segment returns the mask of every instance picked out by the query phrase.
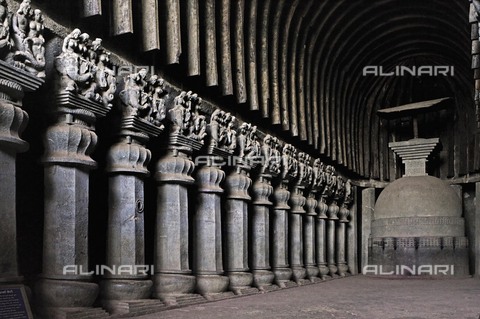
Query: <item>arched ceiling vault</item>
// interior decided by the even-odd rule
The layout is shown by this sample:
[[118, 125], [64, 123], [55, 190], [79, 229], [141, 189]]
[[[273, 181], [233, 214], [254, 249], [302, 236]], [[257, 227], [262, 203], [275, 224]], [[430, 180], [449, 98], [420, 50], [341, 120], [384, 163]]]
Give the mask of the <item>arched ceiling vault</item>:
[[[122, 50], [135, 61], [151, 61], [167, 80], [185, 89], [195, 90], [216, 104], [230, 109], [246, 120], [258, 124], [263, 130], [276, 132], [285, 140], [310, 153], [343, 166], [358, 177], [381, 179], [388, 179], [391, 160], [387, 145], [390, 134], [375, 112], [380, 108], [418, 99], [408, 87], [431, 83], [396, 77], [362, 76], [364, 66], [377, 65], [388, 71], [398, 66], [419, 63], [453, 66], [456, 74], [448, 78], [436, 78], [446, 92], [436, 91], [432, 95], [451, 94], [456, 99], [456, 113], [474, 114], [473, 97], [473, 75], [471, 69], [471, 47], [468, 0], [201, 0], [143, 0], [142, 3], [153, 5], [157, 10], [153, 16], [134, 0], [75, 0], [69, 9], [82, 8], [85, 3], [101, 3], [101, 12], [83, 12], [76, 21], [94, 36], [103, 36], [110, 47], [116, 50]], [[97, 27], [108, 25], [112, 20], [117, 29]], [[468, 131], [467, 136], [451, 138], [455, 140], [470, 139]], [[127, 10], [114, 10], [121, 2]], [[148, 47], [136, 45], [147, 42], [155, 44]], [[470, 127], [468, 123], [460, 122], [454, 125]], [[153, 20], [141, 19], [148, 14]]]

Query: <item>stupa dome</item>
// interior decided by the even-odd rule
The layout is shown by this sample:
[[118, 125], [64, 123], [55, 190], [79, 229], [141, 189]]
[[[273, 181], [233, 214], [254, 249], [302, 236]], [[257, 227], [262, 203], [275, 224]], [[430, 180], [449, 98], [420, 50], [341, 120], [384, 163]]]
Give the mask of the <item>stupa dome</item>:
[[464, 236], [464, 221], [462, 217], [462, 207], [460, 198], [448, 184], [440, 179], [430, 176], [408, 176], [399, 179], [388, 185], [380, 195], [376, 203], [374, 213], [374, 221], [372, 227], [372, 237], [404, 237], [427, 236]]

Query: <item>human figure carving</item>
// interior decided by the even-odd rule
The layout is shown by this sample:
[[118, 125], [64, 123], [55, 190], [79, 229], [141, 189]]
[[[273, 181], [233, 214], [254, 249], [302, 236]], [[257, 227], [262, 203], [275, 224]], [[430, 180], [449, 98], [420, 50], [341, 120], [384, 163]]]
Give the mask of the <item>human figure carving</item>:
[[261, 146], [257, 136], [257, 127], [253, 126], [250, 131], [248, 141], [249, 139], [249, 147], [248, 145], [246, 157], [249, 158], [253, 158], [261, 154]]
[[6, 0], [0, 0], [0, 56], [7, 62], [15, 67], [22, 69], [36, 76], [41, 78], [45, 77], [45, 55], [43, 31], [44, 29], [42, 12], [38, 9], [32, 9], [30, 0], [24, 0], [20, 5], [17, 11], [11, 15], [8, 10]]
[[203, 141], [203, 140], [207, 134], [206, 131], [207, 125], [205, 116], [199, 113], [198, 109], [202, 102], [202, 99], [190, 91], [188, 92], [182, 91], [179, 95], [174, 98], [174, 106], [168, 110], [167, 115], [172, 124], [171, 134], [180, 134], [197, 141]]
[[13, 33], [12, 35], [15, 46], [18, 51], [24, 51], [25, 49], [24, 45], [24, 41], [27, 36], [29, 27], [29, 22], [33, 17], [33, 13], [31, 7], [31, 0], [25, 0], [20, 4], [19, 8], [13, 16], [12, 21], [12, 25]]
[[[164, 128], [162, 122], [166, 116], [166, 109], [163, 97], [166, 93], [164, 86], [164, 81], [156, 75], [151, 76], [147, 80], [147, 69], [141, 69], [138, 73], [130, 74], [124, 78], [125, 84], [124, 90], [119, 94], [123, 105], [123, 112], [124, 116], [135, 116], [148, 122], [158, 127]], [[172, 117], [171, 118], [172, 122], [183, 124], [184, 110], [177, 101], [171, 111]]]
[[84, 66], [86, 61], [82, 61], [83, 57], [79, 53], [80, 33], [82, 32], [78, 29], [74, 29], [65, 39], [62, 48], [62, 54], [56, 58], [55, 63], [56, 68], [60, 75], [60, 86], [66, 91], [77, 93], [80, 93], [80, 88], [85, 86], [88, 81], [94, 79], [94, 74], [85, 71], [81, 72], [81, 65]]
[[101, 46], [102, 40], [98, 38], [91, 42], [89, 35], [85, 33], [81, 33], [80, 29], [74, 29], [70, 34], [65, 37], [62, 47], [62, 53], [55, 60], [55, 67], [59, 75], [57, 83], [57, 88], [60, 93], [64, 91], [79, 95], [90, 100], [103, 104], [105, 108], [110, 110], [116, 89], [116, 82], [115, 73], [110, 58], [110, 53]]
[[9, 27], [10, 29], [9, 18], [9, 14], [7, 5], [6, 0], [1, 0], [0, 3], [0, 56], [3, 58], [10, 50], [12, 46], [12, 43], [10, 38], [10, 34]]

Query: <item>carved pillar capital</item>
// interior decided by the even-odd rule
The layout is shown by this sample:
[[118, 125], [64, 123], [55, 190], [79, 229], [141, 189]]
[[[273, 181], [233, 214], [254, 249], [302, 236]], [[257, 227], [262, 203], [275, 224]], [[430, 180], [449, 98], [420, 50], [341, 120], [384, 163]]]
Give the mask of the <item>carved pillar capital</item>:
[[142, 145], [130, 138], [126, 137], [115, 144], [111, 147], [108, 154], [106, 171], [110, 173], [130, 173], [140, 175], [147, 175], [149, 174], [147, 166], [151, 158], [151, 152]]
[[43, 159], [43, 163], [50, 165], [56, 164], [59, 165], [71, 165], [90, 169], [95, 168], [97, 164], [90, 156], [92, 154], [97, 143], [97, 136], [93, 130], [88, 126], [82, 125], [70, 125], [67, 123], [61, 122], [56, 125], [49, 127], [46, 132], [44, 140], [45, 140], [45, 153]]
[[344, 184], [344, 190], [345, 188], [343, 202], [342, 204], [339, 212], [340, 222], [344, 223], [348, 223], [349, 222], [350, 208], [352, 205], [354, 199], [353, 188], [350, 180], [347, 180]]
[[37, 89], [43, 84], [43, 80], [21, 69], [0, 60], [0, 73], [2, 77], [0, 80], [0, 146], [11, 149], [17, 152], [25, 152], [28, 148], [28, 144], [24, 141], [20, 137], [28, 122], [28, 114], [22, 108], [22, 101], [25, 91], [33, 91]]
[[271, 206], [272, 202], [269, 199], [273, 192], [273, 188], [271, 185], [271, 175], [263, 174], [258, 177], [253, 186], [252, 192], [253, 194], [253, 204], [258, 205]]
[[225, 172], [222, 170], [220, 168], [224, 160], [220, 157], [211, 156], [211, 157], [206, 158], [207, 161], [205, 165], [201, 166], [197, 171], [195, 180], [198, 186], [198, 192], [205, 193], [223, 193], [224, 189], [220, 187], [220, 184], [223, 180], [225, 176]]
[[291, 212], [301, 214], [306, 213], [304, 207], [307, 201], [304, 195], [305, 190], [307, 185], [311, 184], [312, 180], [312, 169], [309, 164], [310, 162], [310, 156], [307, 154], [299, 151], [298, 156], [298, 172], [297, 177], [294, 182], [293, 191], [290, 200], [292, 207]]
[[328, 207], [328, 219], [332, 220], [336, 220], [335, 221], [339, 219], [337, 215], [340, 209], [335, 200], [334, 199]]
[[310, 190], [308, 194], [306, 202], [307, 212], [308, 215], [316, 216], [317, 214], [316, 209], [318, 205], [318, 203], [316, 199], [316, 191], [314, 190]]
[[0, 100], [0, 147], [7, 149], [11, 149], [17, 152], [25, 152], [28, 148], [28, 143], [19, 137], [26, 127], [28, 120], [28, 114], [18, 106], [16, 106], [7, 100]]
[[252, 184], [252, 181], [248, 175], [248, 170], [242, 169], [235, 170], [227, 176], [225, 183], [225, 188], [227, 195], [227, 199], [231, 199], [250, 200], [251, 198], [248, 193], [249, 188]]
[[194, 169], [194, 164], [186, 155], [182, 153], [174, 152], [170, 151], [157, 162], [156, 167], [155, 179], [159, 182], [163, 182], [185, 184], [193, 184], [194, 180], [191, 175]]

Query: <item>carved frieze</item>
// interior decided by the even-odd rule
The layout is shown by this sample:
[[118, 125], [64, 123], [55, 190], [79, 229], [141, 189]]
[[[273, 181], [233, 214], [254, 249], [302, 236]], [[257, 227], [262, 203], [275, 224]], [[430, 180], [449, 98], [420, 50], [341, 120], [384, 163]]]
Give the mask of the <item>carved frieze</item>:
[[45, 78], [45, 53], [43, 32], [44, 28], [42, 11], [38, 9], [32, 9], [30, 0], [23, 0], [18, 9], [14, 12], [9, 11], [6, 1], [2, 0], [0, 3], [0, 58], [16, 68], [21, 69], [38, 78]]
[[290, 144], [284, 144], [282, 151], [282, 169], [281, 176], [282, 180], [288, 182], [298, 177], [299, 171], [299, 167], [297, 157], [297, 149]]
[[190, 91], [186, 92], [182, 91], [179, 95], [174, 98], [173, 106], [167, 112], [166, 117], [170, 125], [169, 133], [170, 133], [168, 148], [172, 149], [185, 151], [190, 153], [193, 150], [199, 150], [204, 143], [207, 132], [207, 124], [205, 115], [199, 113], [199, 109], [202, 103], [202, 99], [196, 94]]
[[[316, 199], [316, 195], [318, 191], [318, 185], [321, 181], [321, 175], [318, 168], [319, 164], [318, 165], [317, 159], [312, 162], [312, 158], [309, 159], [308, 170], [310, 175], [309, 182], [307, 186], [308, 188], [308, 192], [306, 206], [308, 215], [316, 215], [316, 207], [319, 205]], [[317, 165], [317, 167], [314, 166]]]
[[240, 126], [238, 130], [237, 141], [237, 151], [238, 157], [242, 163], [251, 167], [255, 167], [261, 160], [262, 150], [262, 146], [259, 140], [257, 133], [257, 127], [253, 126], [249, 123], [244, 122]]
[[319, 159], [315, 159], [313, 166], [313, 173], [314, 179], [313, 177], [314, 182], [313, 183], [319, 194], [320, 194], [317, 208], [318, 212], [318, 218], [323, 219], [327, 218], [326, 212], [328, 211], [328, 206], [326, 203], [326, 199], [327, 197], [325, 191], [327, 180], [326, 172], [324, 163]]
[[323, 190], [322, 187], [324, 187], [324, 177], [325, 179], [324, 172], [324, 165], [321, 161], [320, 159], [316, 159], [313, 161], [312, 172], [312, 189], [316, 189], [314, 190], [319, 191]]
[[263, 138], [263, 143], [261, 147], [261, 154], [263, 158], [263, 164], [261, 168], [261, 174], [268, 174], [272, 176], [276, 176], [281, 173], [282, 163], [281, 146], [279, 140], [275, 137], [268, 134]]
[[166, 92], [163, 79], [155, 75], [148, 76], [146, 69], [141, 69], [138, 73], [130, 74], [124, 78], [124, 88], [119, 95], [122, 107], [123, 118], [122, 121], [122, 129], [140, 132], [154, 136], [159, 135], [164, 128], [162, 122], [166, 116], [166, 108], [164, 98]]
[[112, 103], [117, 86], [115, 74], [113, 70], [113, 66], [110, 60], [110, 53], [101, 47], [102, 40], [98, 38], [92, 41], [87, 33], [81, 33], [80, 29], [74, 29], [64, 40], [61, 54], [55, 58], [55, 68], [57, 72], [56, 84], [58, 105], [70, 108], [78, 108], [90, 111], [97, 116], [105, 116], [112, 107]]
[[338, 196], [337, 192], [339, 191], [338, 185], [339, 185], [338, 181], [338, 177], [336, 175], [334, 166], [328, 165], [326, 168], [326, 184], [323, 196], [332, 200], [328, 208], [328, 218], [332, 220], [338, 220], [337, 214], [339, 213], [339, 208], [337, 204]]
[[336, 180], [335, 169], [332, 165], [327, 165], [325, 168], [324, 178], [325, 184], [322, 194], [322, 195], [325, 199], [329, 198], [334, 194], [336, 185]]
[[311, 180], [312, 175], [308, 165], [309, 157], [306, 153], [299, 152], [297, 156], [297, 170], [296, 179], [294, 179], [294, 184], [290, 200], [291, 206], [292, 207], [291, 212], [294, 213], [305, 213], [304, 207], [306, 203], [306, 199], [303, 194], [305, 187]]
[[310, 167], [311, 158], [309, 155], [303, 152], [299, 152], [298, 155], [298, 173], [296, 183], [297, 187], [301, 187], [303, 188], [311, 184], [313, 180], [313, 170], [311, 166]]
[[210, 142], [207, 149], [207, 154], [220, 156], [224, 158], [234, 153], [237, 143], [237, 133], [234, 127], [236, 118], [229, 113], [218, 109], [216, 109], [210, 116], [210, 121], [207, 127], [210, 139]]
[[348, 222], [348, 218], [350, 214], [350, 210], [349, 209], [353, 201], [352, 185], [351, 184], [350, 179], [343, 183], [343, 178], [339, 177], [340, 182], [337, 182], [337, 184], [341, 184], [336, 188], [340, 187], [340, 192], [336, 192], [341, 196], [343, 192], [343, 201], [339, 211], [340, 222], [346, 223]]

